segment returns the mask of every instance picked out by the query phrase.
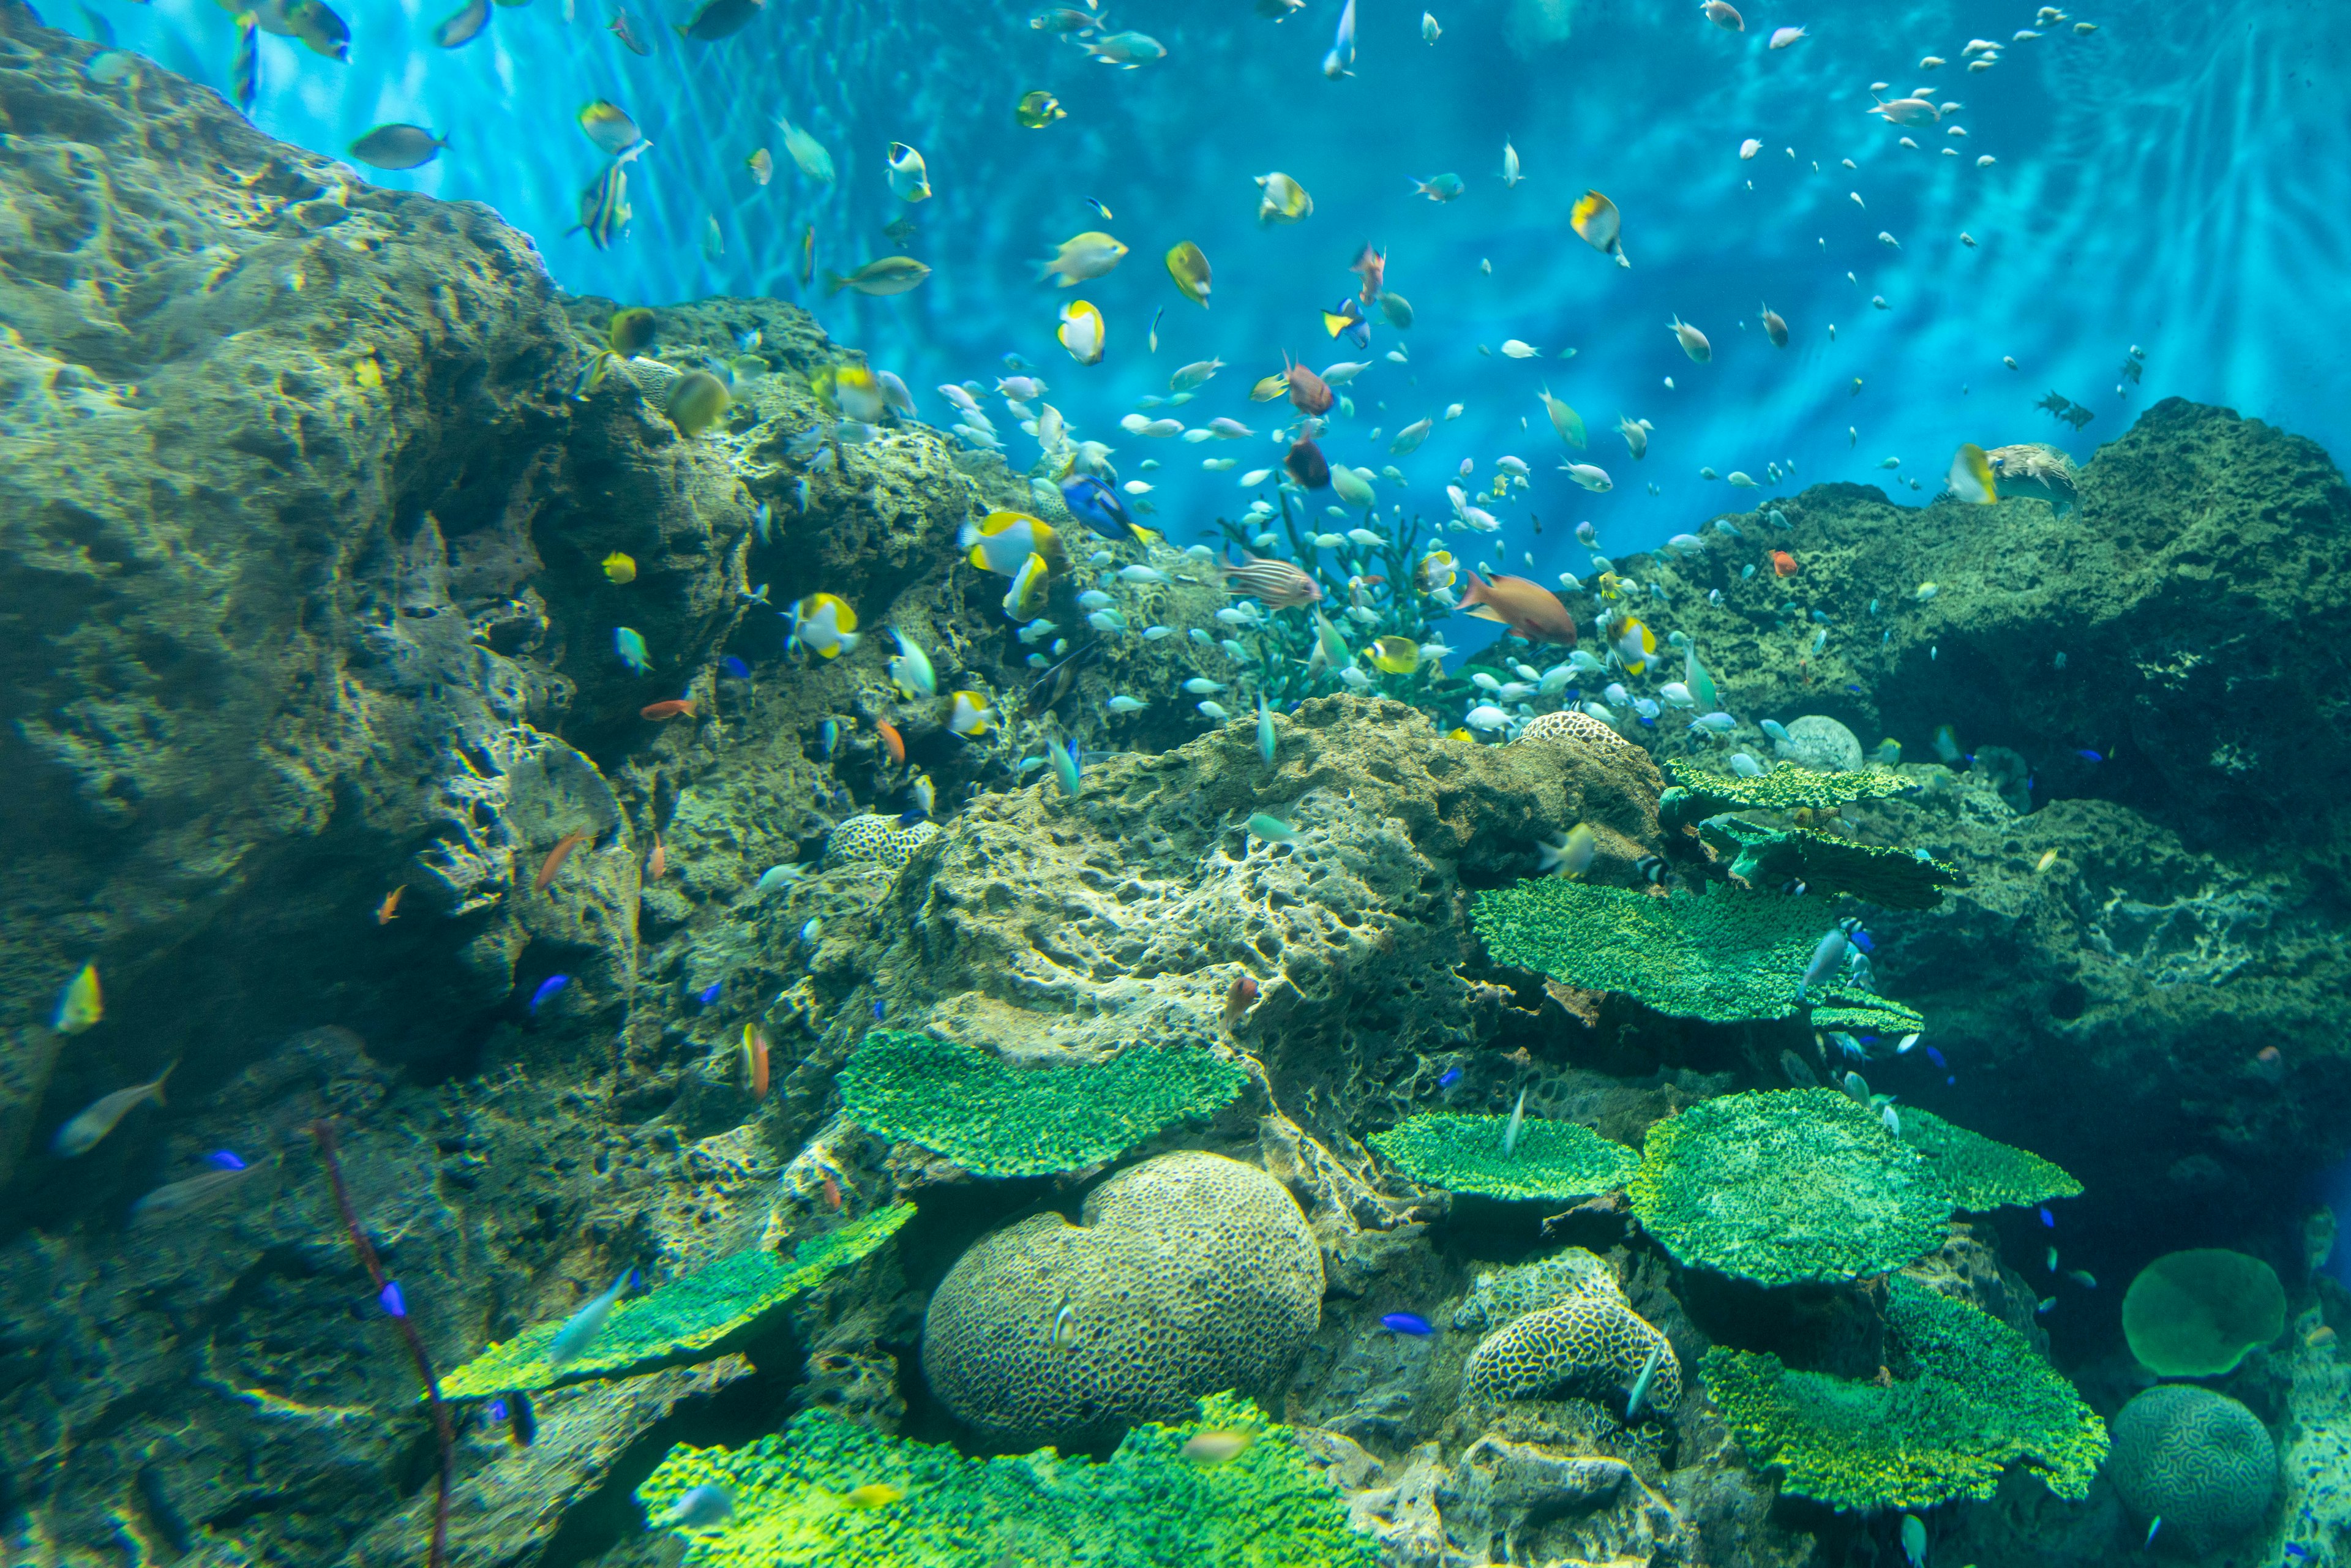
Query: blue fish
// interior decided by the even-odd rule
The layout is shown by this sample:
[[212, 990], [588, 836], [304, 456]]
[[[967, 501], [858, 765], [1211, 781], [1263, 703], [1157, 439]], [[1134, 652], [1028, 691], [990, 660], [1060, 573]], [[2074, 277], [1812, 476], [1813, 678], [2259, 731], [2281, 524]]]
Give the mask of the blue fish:
[[505, 1422], [508, 1416], [508, 1406], [503, 1398], [494, 1400], [486, 1406], [484, 1414], [486, 1420], [493, 1425]]
[[1323, 323], [1328, 333], [1334, 339], [1344, 338], [1359, 350], [1367, 350], [1370, 342], [1369, 324], [1363, 319], [1357, 299], [1351, 296], [1343, 300], [1334, 309], [1323, 312]]
[[1938, 1069], [1949, 1071], [1949, 1063], [1936, 1047], [1927, 1046], [1924, 1051]]
[[1849, 941], [1863, 954], [1867, 955], [1874, 952], [1874, 941], [1865, 930], [1856, 928], [1848, 934]]
[[406, 1318], [407, 1312], [403, 1296], [398, 1282], [394, 1281], [386, 1282], [379, 1293], [379, 1299], [386, 1312], [393, 1318]]
[[528, 1012], [535, 1017], [542, 1005], [569, 984], [571, 978], [567, 975], [558, 974], [549, 977], [539, 985], [531, 996], [528, 1005]]
[[878, 1022], [883, 1019], [885, 1009], [883, 1001], [877, 999], [872, 1005], [872, 1018]]
[[1463, 1075], [1463, 1070], [1458, 1067], [1447, 1070], [1437, 1081], [1440, 1089], [1448, 1089], [1459, 1082]]
[[717, 1001], [723, 988], [723, 981], [713, 983], [696, 995], [699, 1004], [704, 1007], [707, 1007]]
[[2097, 751], [2085, 748], [2077, 748], [2074, 754], [2094, 764], [2100, 763], [2105, 759]]
[[837, 719], [828, 717], [821, 722], [819, 727], [819, 738], [821, 755], [828, 759], [831, 757], [838, 744], [840, 730]]
[[928, 814], [918, 808], [911, 808], [899, 814], [897, 821], [899, 825], [908, 827], [928, 820]]
[[1001, 356], [1001, 361], [1010, 372], [1017, 374], [1029, 368], [1029, 362], [1016, 352], [1008, 351]]
[[1065, 503], [1071, 514], [1096, 532], [1115, 538], [1150, 543], [1157, 539], [1157, 533], [1136, 526], [1118, 495], [1102, 479], [1089, 475], [1073, 475], [1061, 482], [1061, 489]]
[[2037, 1211], [2039, 1218], [2045, 1228], [2055, 1228], [2055, 1221], [2053, 1216], [2048, 1207], [2044, 1205], [2038, 1207]]
[[225, 1149], [212, 1152], [206, 1157], [207, 1162], [219, 1169], [235, 1171], [247, 1169], [247, 1163], [232, 1151]]
[[751, 674], [750, 666], [741, 658], [727, 654], [721, 659], [721, 668], [727, 676], [737, 679], [748, 679]]
[[1435, 1332], [1434, 1326], [1425, 1318], [1414, 1313], [1398, 1312], [1383, 1315], [1380, 1321], [1384, 1327], [1393, 1332], [1416, 1337], [1430, 1337]]
[[1855, 694], [1860, 694], [1865, 690], [1862, 686], [1858, 685], [1849, 683], [1847, 686], [1848, 691]]

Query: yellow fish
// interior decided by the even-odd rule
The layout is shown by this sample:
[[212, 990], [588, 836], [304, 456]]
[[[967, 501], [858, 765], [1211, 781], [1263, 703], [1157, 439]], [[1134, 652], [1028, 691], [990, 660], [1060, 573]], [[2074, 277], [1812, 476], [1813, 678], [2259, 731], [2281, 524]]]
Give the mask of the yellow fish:
[[823, 658], [831, 660], [845, 651], [853, 651], [861, 639], [854, 632], [858, 622], [854, 610], [838, 596], [820, 591], [798, 602], [792, 610], [789, 636]]
[[643, 133], [631, 117], [617, 105], [608, 100], [596, 99], [583, 106], [578, 113], [577, 121], [583, 133], [608, 155], [617, 156], [643, 139]]
[[1475, 737], [1466, 727], [1457, 727], [1446, 733], [1444, 738], [1453, 741], [1467, 742], [1474, 742]]
[[53, 1027], [57, 1032], [69, 1035], [86, 1031], [101, 1020], [103, 1006], [99, 976], [94, 962], [85, 964], [61, 993], [53, 1019]]
[[1635, 618], [1626, 616], [1615, 623], [1612, 631], [1612, 647], [1630, 674], [1642, 674], [1647, 659], [1655, 653], [1656, 640], [1649, 629]]
[[1182, 294], [1207, 308], [1212, 282], [1210, 265], [1200, 248], [1194, 241], [1183, 240], [1165, 252], [1165, 265], [1172, 279]]
[[1043, 609], [1048, 582], [1049, 570], [1044, 556], [1031, 552], [1014, 572], [1011, 584], [1003, 599], [1003, 607], [1008, 618], [1018, 621], [1030, 620]]
[[866, 423], [878, 423], [888, 410], [888, 394], [874, 371], [862, 365], [851, 363], [829, 367], [818, 372], [810, 384], [815, 396], [828, 409], [840, 416]]
[[656, 318], [653, 310], [643, 306], [617, 310], [608, 323], [607, 342], [612, 351], [625, 358], [632, 357], [652, 343], [655, 336]]
[[1293, 179], [1285, 173], [1277, 172], [1255, 178], [1262, 192], [1257, 215], [1261, 225], [1295, 223], [1311, 214], [1314, 206], [1310, 194]]
[[689, 371], [671, 388], [664, 412], [683, 435], [696, 436], [717, 422], [731, 403], [731, 395], [723, 382], [706, 371]]
[[862, 1509], [880, 1508], [898, 1501], [905, 1496], [904, 1489], [890, 1484], [875, 1482], [857, 1487], [845, 1494], [847, 1500], [852, 1506]]
[[1630, 267], [1630, 262], [1621, 247], [1621, 214], [1612, 201], [1595, 190], [1587, 190], [1571, 209], [1570, 221], [1576, 233], [1593, 247], [1614, 257], [1620, 267]]
[[1038, 263], [1040, 280], [1058, 276], [1063, 288], [1110, 273], [1127, 252], [1128, 247], [1103, 231], [1085, 231], [1061, 244], [1055, 256]]
[[2057, 861], [2059, 852], [2055, 848], [2045, 850], [2037, 862], [2034, 870], [2036, 875], [2045, 873]]
[[1024, 128], [1041, 129], [1068, 115], [1050, 91], [1039, 89], [1024, 94], [1014, 110], [1016, 121]]
[[947, 722], [949, 731], [958, 736], [972, 737], [985, 734], [990, 727], [993, 716], [985, 695], [967, 691], [956, 691], [951, 695]]
[[977, 522], [967, 522], [958, 535], [958, 544], [967, 549], [967, 560], [973, 568], [1008, 576], [1018, 576], [1030, 553], [1042, 555], [1049, 568], [1061, 558], [1061, 545], [1053, 528], [1042, 520], [1020, 512], [1002, 510], [991, 512]]
[[1976, 444], [1967, 443], [1959, 445], [1948, 475], [1949, 489], [1956, 498], [1966, 504], [1995, 504], [1998, 499], [1996, 477], [1986, 451]]
[[1416, 586], [1424, 592], [1450, 589], [1458, 579], [1455, 559], [1447, 551], [1437, 550], [1422, 558], [1416, 567]]
[[1399, 635], [1384, 635], [1376, 639], [1374, 644], [1364, 651], [1364, 656], [1376, 668], [1389, 674], [1406, 675], [1416, 672], [1420, 657], [1419, 646], [1409, 638]]
[[604, 558], [601, 564], [603, 572], [611, 581], [616, 584], [626, 584], [634, 580], [637, 575], [637, 566], [633, 559], [622, 552], [616, 551]]
[[1250, 401], [1257, 402], [1271, 402], [1289, 394], [1290, 382], [1287, 371], [1268, 376], [1259, 381], [1252, 388], [1249, 394]]
[[758, 150], [746, 160], [746, 165], [757, 186], [764, 188], [772, 181], [774, 170], [774, 161], [768, 149], [762, 148]]
[[1081, 365], [1095, 365], [1102, 359], [1105, 344], [1105, 329], [1098, 308], [1084, 300], [1075, 300], [1062, 307], [1057, 336], [1074, 360]]

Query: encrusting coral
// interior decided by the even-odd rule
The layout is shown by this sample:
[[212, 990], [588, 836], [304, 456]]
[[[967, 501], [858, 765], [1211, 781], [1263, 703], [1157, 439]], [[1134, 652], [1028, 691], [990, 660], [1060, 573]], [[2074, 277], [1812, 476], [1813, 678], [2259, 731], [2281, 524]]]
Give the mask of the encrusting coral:
[[1890, 1281], [1886, 1322], [1893, 1357], [1907, 1364], [1887, 1383], [1865, 1383], [1786, 1367], [1776, 1355], [1715, 1346], [1699, 1366], [1706, 1391], [1754, 1464], [1783, 1469], [1782, 1491], [1844, 1510], [1925, 1509], [1958, 1498], [1989, 1499], [2011, 1465], [2039, 1475], [2060, 1499], [2083, 1500], [2109, 1447], [2105, 1428], [2065, 1380], [2037, 1357], [2022, 1335], [1994, 1317], [1897, 1274]]
[[942, 1154], [975, 1175], [989, 1176], [1043, 1175], [1081, 1168], [1115, 1155], [1186, 1117], [1211, 1115], [1234, 1101], [1247, 1082], [1246, 1072], [1198, 1048], [1132, 1046], [1105, 1061], [1044, 1062], [1017, 1066], [984, 1049], [898, 1030], [869, 1033], [839, 1077], [846, 1113], [858, 1124], [885, 1138], [913, 1142]]
[[1526, 1263], [1478, 1273], [1471, 1290], [1451, 1316], [1454, 1328], [1496, 1330], [1530, 1312], [1548, 1308], [1576, 1293], [1617, 1288], [1614, 1274], [1602, 1259], [1581, 1248], [1572, 1248]]
[[1638, 1155], [1574, 1123], [1531, 1117], [1523, 1120], [1514, 1148], [1506, 1154], [1503, 1145], [1510, 1120], [1506, 1116], [1433, 1113], [1417, 1115], [1368, 1139], [1370, 1145], [1423, 1185], [1496, 1198], [1565, 1202], [1623, 1186], [1639, 1163]]

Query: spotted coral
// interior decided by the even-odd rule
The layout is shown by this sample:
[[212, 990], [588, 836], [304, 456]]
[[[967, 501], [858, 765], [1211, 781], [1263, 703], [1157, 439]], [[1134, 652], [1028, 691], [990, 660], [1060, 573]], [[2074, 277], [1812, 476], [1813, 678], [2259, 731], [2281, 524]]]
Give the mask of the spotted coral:
[[1704, 841], [1731, 857], [1730, 874], [1755, 886], [1800, 881], [1813, 893], [1829, 897], [1841, 893], [1883, 907], [1910, 910], [1932, 909], [1941, 903], [1944, 888], [1966, 886], [1968, 878], [1957, 869], [1916, 852], [1858, 843], [1801, 828], [1774, 829], [1729, 813], [1707, 819], [1699, 827]]
[[1626, 1188], [1631, 1208], [1646, 1230], [1683, 1263], [1777, 1286], [1810, 1281], [1846, 1280], [1900, 1268], [1940, 1246], [1954, 1209], [1950, 1195], [1922, 1156], [1886, 1130], [1880, 1118], [1846, 1095], [1823, 1088], [1741, 1092], [1708, 1100], [1650, 1127], [1642, 1162]]
[[1293, 1198], [1265, 1171], [1215, 1155], [1189, 1151], [1158, 1156], [1116, 1174], [1088, 1196], [1076, 1227], [1057, 1213], [1036, 1215], [979, 1238], [951, 1269], [928, 1304], [922, 1345], [923, 1368], [934, 1394], [959, 1418], [999, 1442], [1079, 1444], [1104, 1439], [1130, 1423], [1179, 1417], [1205, 1393], [1271, 1391], [1283, 1382], [1319, 1322], [1324, 1284], [1320, 1250]]
[[1716, 1346], [1699, 1364], [1705, 1388], [1755, 1466], [1782, 1469], [1783, 1491], [1844, 1510], [1925, 1509], [1958, 1498], [1989, 1499], [2010, 1466], [2039, 1475], [2060, 1499], [2085, 1499], [2109, 1444], [2105, 1427], [2065, 1380], [2037, 1357], [2022, 1336], [1995, 1317], [1897, 1274], [1890, 1281], [1886, 1316], [1889, 1360], [1904, 1371], [1886, 1384], [1863, 1383], [1786, 1367], [1777, 1355]]
[[1606, 724], [1573, 708], [1534, 717], [1516, 738], [1513, 744], [1548, 741], [1579, 743], [1611, 749], [1627, 748], [1631, 743]]
[[1452, 1191], [1511, 1200], [1569, 1201], [1621, 1187], [1639, 1162], [1636, 1153], [1572, 1122], [1525, 1118], [1515, 1151], [1505, 1155], [1502, 1145], [1508, 1117], [1428, 1112], [1370, 1137], [1370, 1145], [1419, 1183]]
[[542, 1321], [447, 1375], [441, 1383], [444, 1398], [486, 1397], [512, 1390], [536, 1391], [588, 1380], [632, 1375], [714, 1358], [758, 1334], [768, 1321], [804, 1292], [882, 1247], [913, 1216], [915, 1205], [902, 1202], [799, 1243], [789, 1262], [763, 1248], [738, 1252], [614, 1306], [602, 1329], [585, 1351], [557, 1367], [545, 1354], [565, 1319]]
[[1729, 1022], [1785, 1018], [1810, 1008], [1841, 1009], [1833, 1027], [1908, 1032], [1923, 1022], [1915, 1012], [1855, 987], [1834, 982], [1806, 993], [1802, 977], [1830, 921], [1818, 903], [1729, 888], [1658, 899], [1642, 892], [1544, 878], [1480, 894], [1472, 908], [1473, 924], [1495, 962], [1529, 969], [1583, 990], [1616, 992], [1671, 1016]]
[[1657, 1358], [1645, 1394], [1644, 1407], [1669, 1413], [1678, 1406], [1682, 1385], [1679, 1363], [1665, 1335], [1631, 1311], [1611, 1281], [1607, 1288], [1579, 1291], [1553, 1305], [1520, 1316], [1486, 1336], [1465, 1364], [1461, 1391], [1464, 1403], [1484, 1405], [1516, 1398], [1565, 1394], [1599, 1395], [1612, 1388], [1629, 1393], [1654, 1354]]
[[1800, 810], [1834, 810], [1844, 805], [1901, 794], [1914, 788], [1913, 782], [1892, 771], [1823, 772], [1782, 761], [1763, 775], [1749, 778], [1712, 774], [1671, 760], [1665, 765], [1673, 785], [1659, 799], [1660, 820], [1669, 827], [1685, 826], [1722, 812], [1747, 810], [1789, 812]]
[[[673, 1527], [686, 1543], [682, 1568], [915, 1568], [1017, 1563], [1025, 1568], [1374, 1568], [1379, 1558], [1372, 1539], [1351, 1529], [1342, 1497], [1313, 1472], [1290, 1430], [1237, 1396], [1219, 1393], [1199, 1402], [1196, 1421], [1133, 1428], [1106, 1462], [1096, 1464], [1052, 1451], [971, 1459], [946, 1447], [903, 1439], [822, 1411], [804, 1411], [786, 1429], [737, 1449], [674, 1448], [636, 1490], [648, 1516], [657, 1519], [694, 1486], [718, 1485], [733, 1500], [732, 1517], [715, 1528]], [[1221, 1463], [1187, 1458], [1186, 1445], [1203, 1434], [1246, 1446]], [[869, 1484], [895, 1488], [899, 1497], [861, 1508], [850, 1494]]]
[[1107, 1061], [1016, 1065], [984, 1049], [902, 1030], [874, 1030], [860, 1045], [838, 1078], [849, 1118], [884, 1138], [919, 1143], [984, 1177], [1041, 1175], [1078, 1169], [1118, 1155], [1186, 1117], [1211, 1115], [1233, 1102], [1249, 1081], [1244, 1071], [1198, 1048], [1133, 1046]]
[[2244, 1405], [2215, 1391], [2189, 1385], [2164, 1385], [2140, 1391], [2116, 1416], [2109, 1474], [2126, 1504], [2142, 1518], [2159, 1518], [2201, 1552], [2252, 1529], [2266, 1514], [2276, 1485], [2278, 1466], [2274, 1442], [2260, 1419]]
[[1899, 1136], [1926, 1158], [1961, 1211], [1980, 1212], [2008, 1206], [2024, 1207], [2081, 1194], [2081, 1184], [2049, 1160], [1950, 1124], [1930, 1113], [1907, 1105], [1898, 1112]]
[[868, 813], [846, 818], [832, 831], [826, 842], [826, 860], [831, 866], [878, 865], [893, 871], [903, 869], [915, 852], [941, 832], [936, 823], [922, 819], [907, 824], [896, 818]]
[[1583, 1249], [1572, 1247], [1531, 1262], [1481, 1272], [1474, 1277], [1472, 1289], [1451, 1316], [1454, 1328], [1496, 1330], [1530, 1312], [1548, 1308], [1573, 1295], [1601, 1290], [1616, 1290], [1615, 1276], [1604, 1260]]

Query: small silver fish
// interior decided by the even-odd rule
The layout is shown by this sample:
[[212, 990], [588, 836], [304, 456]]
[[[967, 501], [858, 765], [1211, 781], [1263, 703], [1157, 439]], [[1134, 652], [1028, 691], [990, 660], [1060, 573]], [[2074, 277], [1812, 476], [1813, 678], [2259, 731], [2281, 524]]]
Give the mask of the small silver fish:
[[177, 1064], [176, 1060], [158, 1079], [148, 1083], [120, 1090], [99, 1098], [63, 1125], [54, 1136], [50, 1151], [61, 1158], [73, 1158], [89, 1152], [113, 1131], [126, 1114], [141, 1102], [152, 1099], [158, 1106], [164, 1104], [163, 1085]]
[[129, 1217], [133, 1227], [143, 1227], [168, 1218], [204, 1211], [228, 1197], [260, 1167], [248, 1165], [231, 1169], [214, 1170], [160, 1186], [142, 1197], [132, 1207]]
[[559, 1369], [585, 1353], [601, 1333], [612, 1309], [638, 1275], [633, 1269], [624, 1271], [607, 1291], [577, 1311], [555, 1334], [545, 1355], [549, 1365]]
[[1523, 1086], [1502, 1135], [1502, 1148], [1506, 1157], [1513, 1156], [1523, 1130], [1524, 1110], [1528, 1090]]

